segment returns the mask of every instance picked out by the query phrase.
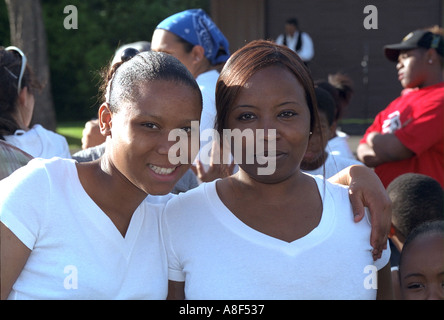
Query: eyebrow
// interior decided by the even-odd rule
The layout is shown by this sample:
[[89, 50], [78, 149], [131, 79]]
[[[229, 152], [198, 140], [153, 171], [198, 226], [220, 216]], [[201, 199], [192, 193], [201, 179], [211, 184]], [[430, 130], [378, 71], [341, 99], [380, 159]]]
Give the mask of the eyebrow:
[[[164, 116], [153, 114], [144, 112], [142, 113], [143, 112], [137, 114], [138, 119], [139, 118], [148, 118], [153, 119], [160, 122], [165, 118]], [[188, 118], [183, 118], [179, 120], [182, 124], [187, 124], [193, 121], [200, 121], [200, 118], [186, 119]]]
[[403, 279], [405, 279], [413, 277], [424, 277], [424, 275], [420, 273], [410, 273], [403, 277]]
[[[425, 277], [425, 275], [420, 273], [410, 273], [403, 277], [403, 279], [405, 279], [413, 277]], [[439, 276], [444, 276], [444, 271], [437, 274]]]
[[[302, 106], [299, 102], [295, 101], [286, 101], [288, 102], [284, 102], [277, 105], [273, 106], [273, 108], [277, 108], [282, 107], [288, 104], [294, 104], [300, 106]], [[255, 108], [257, 109], [259, 107], [252, 105], [244, 104], [242, 105], [235, 105], [232, 110], [234, 110], [238, 108]]]

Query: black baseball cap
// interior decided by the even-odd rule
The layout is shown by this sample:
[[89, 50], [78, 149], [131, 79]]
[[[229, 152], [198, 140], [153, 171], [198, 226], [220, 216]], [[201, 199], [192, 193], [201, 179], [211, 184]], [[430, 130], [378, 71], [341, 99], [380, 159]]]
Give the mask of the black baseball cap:
[[426, 30], [417, 30], [410, 33], [404, 37], [401, 43], [393, 44], [384, 46], [384, 52], [386, 57], [391, 61], [397, 62], [399, 54], [401, 50], [409, 50], [419, 48], [424, 48], [426, 49], [433, 48], [442, 56], [444, 56], [444, 40], [442, 36], [438, 35]]

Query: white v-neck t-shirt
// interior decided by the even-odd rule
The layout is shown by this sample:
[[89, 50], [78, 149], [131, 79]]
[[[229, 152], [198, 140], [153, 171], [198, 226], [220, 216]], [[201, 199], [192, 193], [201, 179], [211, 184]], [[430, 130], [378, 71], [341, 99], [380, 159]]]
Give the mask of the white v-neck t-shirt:
[[303, 237], [289, 243], [262, 233], [250, 227], [237, 218], [223, 203], [217, 194], [216, 181], [204, 184], [172, 199], [167, 203], [162, 219], [162, 230], [168, 255], [169, 271], [169, 280], [185, 282], [185, 299], [328, 299], [376, 299], [374, 279], [371, 273], [385, 266], [389, 260], [390, 250], [385, 250], [382, 257], [375, 264], [372, 258], [370, 239], [370, 225], [367, 218], [358, 223], [354, 223], [347, 188], [326, 182], [324, 195], [324, 180], [314, 176], [323, 201], [323, 212], [319, 225]]
[[50, 160], [35, 159], [0, 182], [0, 220], [7, 227], [31, 250], [31, 254], [13, 287], [8, 299], [165, 299], [167, 295], [167, 258], [159, 230], [159, 217], [165, 203], [171, 196], [155, 197], [150, 196], [135, 210], [124, 238], [110, 219], [93, 201], [84, 190], [78, 177], [75, 161], [54, 158]]

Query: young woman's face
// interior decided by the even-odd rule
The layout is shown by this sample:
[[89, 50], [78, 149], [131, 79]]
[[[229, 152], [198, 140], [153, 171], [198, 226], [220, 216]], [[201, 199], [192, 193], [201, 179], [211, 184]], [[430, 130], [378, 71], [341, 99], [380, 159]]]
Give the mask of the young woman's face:
[[406, 248], [407, 252], [403, 253], [402, 264], [399, 275], [400, 279], [401, 293], [404, 300], [436, 300], [434, 299], [444, 300], [444, 236], [437, 234], [419, 236]]
[[425, 67], [427, 63], [425, 55], [423, 49], [412, 49], [414, 50], [401, 51], [398, 58], [397, 70], [398, 68], [398, 79], [401, 83], [404, 88], [411, 88], [422, 87], [427, 78], [427, 74], [425, 70]]
[[[266, 182], [278, 182], [286, 179], [299, 170], [299, 166], [307, 148], [310, 126], [310, 114], [303, 88], [295, 76], [285, 68], [277, 66], [272, 66], [261, 70], [252, 76], [242, 88], [229, 112], [227, 119], [227, 127], [232, 130], [236, 128], [242, 130], [251, 129], [256, 137], [257, 130], [262, 129], [265, 137], [264, 148], [266, 153], [269, 141], [275, 139], [276, 163], [276, 171], [270, 175], [258, 175], [258, 160], [253, 164], [239, 163], [241, 168], [256, 180]], [[246, 145], [254, 144], [255, 159], [261, 156], [257, 151], [256, 139], [242, 144], [242, 155], [247, 154]], [[275, 129], [276, 135], [267, 138], [268, 134], [273, 133], [270, 129]]]
[[[177, 182], [190, 166], [195, 156], [191, 154], [191, 121], [200, 121], [201, 103], [199, 93], [186, 85], [170, 81], [154, 81], [143, 85], [139, 89], [139, 98], [136, 103], [125, 103], [119, 107], [119, 111], [113, 114], [111, 122], [112, 157], [114, 165], [122, 175], [135, 186], [146, 193], [156, 195], [169, 193]], [[168, 141], [168, 135], [173, 129], [183, 129], [188, 132], [188, 163], [175, 165], [170, 163], [169, 154], [170, 147], [176, 144], [176, 141]]]

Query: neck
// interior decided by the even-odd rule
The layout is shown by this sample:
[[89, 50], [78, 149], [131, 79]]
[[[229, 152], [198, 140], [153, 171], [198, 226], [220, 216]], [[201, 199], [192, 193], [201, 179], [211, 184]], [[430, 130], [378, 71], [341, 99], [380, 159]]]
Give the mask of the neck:
[[308, 176], [303, 173], [298, 169], [295, 173], [288, 177], [279, 181], [259, 181], [253, 178], [247, 173], [240, 168], [238, 173], [234, 175], [235, 181], [235, 186], [239, 189], [238, 193], [246, 196], [250, 195], [256, 199], [267, 199], [266, 202], [275, 202], [282, 203], [282, 199], [293, 201], [292, 197], [288, 197], [289, 193], [297, 192], [297, 190], [301, 190]]
[[203, 60], [201, 64], [197, 65], [196, 65], [195, 69], [192, 73], [195, 79], [200, 75], [213, 69], [211, 64], [209, 63], [208, 59], [204, 58], [201, 60]]
[[422, 88], [435, 85], [439, 83], [443, 82], [443, 73], [441, 69], [437, 70], [438, 71], [433, 70], [433, 71], [429, 77], [427, 77], [427, 78], [419, 88]]

